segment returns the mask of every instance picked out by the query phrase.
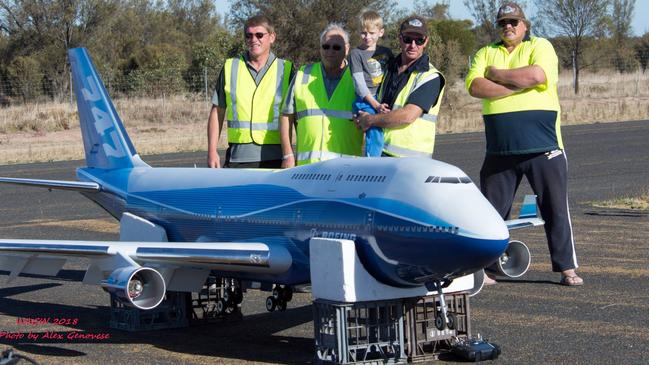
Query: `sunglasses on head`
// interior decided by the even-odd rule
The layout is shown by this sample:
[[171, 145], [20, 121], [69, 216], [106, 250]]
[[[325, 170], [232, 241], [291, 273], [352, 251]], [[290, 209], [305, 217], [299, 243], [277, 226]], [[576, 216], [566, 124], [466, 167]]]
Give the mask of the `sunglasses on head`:
[[244, 34], [246, 39], [250, 39], [254, 36], [253, 35], [259, 40], [261, 40], [267, 33], [258, 32], [254, 33], [246, 33]]
[[406, 44], [410, 44], [414, 41], [416, 45], [420, 46], [424, 44], [426, 41], [426, 37], [412, 37], [405, 35], [401, 34], [400, 36], [402, 41]]
[[517, 19], [505, 19], [497, 22], [498, 27], [503, 28], [505, 28], [508, 24], [512, 26], [513, 27], [517, 27], [519, 23], [519, 20]]
[[330, 48], [334, 50], [335, 51], [340, 51], [342, 48], [342, 46], [338, 44], [332, 44], [334, 45], [326, 44], [322, 44], [321, 46], [323, 50], [329, 50]]

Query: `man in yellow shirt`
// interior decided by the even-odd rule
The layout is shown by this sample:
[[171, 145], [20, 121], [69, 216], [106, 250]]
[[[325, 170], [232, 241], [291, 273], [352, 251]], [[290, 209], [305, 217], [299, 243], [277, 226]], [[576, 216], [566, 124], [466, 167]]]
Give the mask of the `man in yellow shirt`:
[[571, 286], [583, 285], [583, 280], [574, 271], [578, 267], [567, 199], [567, 163], [560, 131], [560, 110], [557, 92], [558, 72], [558, 58], [550, 42], [545, 39], [530, 36], [529, 31], [531, 26], [520, 6], [515, 3], [505, 3], [498, 9], [497, 24], [502, 41], [485, 46], [474, 55], [466, 81], [466, 88], [472, 96], [483, 99], [483, 115], [487, 145], [486, 155], [480, 174], [481, 190], [504, 219], [508, 218], [516, 191], [523, 176], [526, 176], [537, 197], [548, 241], [553, 271], [561, 273], [561, 284]]

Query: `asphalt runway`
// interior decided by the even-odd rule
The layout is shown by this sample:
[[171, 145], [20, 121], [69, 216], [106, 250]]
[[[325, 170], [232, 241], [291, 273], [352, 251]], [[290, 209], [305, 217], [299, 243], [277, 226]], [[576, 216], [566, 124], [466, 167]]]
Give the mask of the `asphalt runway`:
[[[566, 126], [563, 130], [570, 168], [569, 195], [577, 252], [581, 266], [579, 272], [585, 280], [584, 287], [570, 288], [558, 285], [559, 275], [551, 272], [545, 237], [541, 228], [513, 232], [512, 238], [523, 240], [529, 245], [533, 256], [530, 271], [518, 280], [502, 280], [471, 299], [473, 334], [479, 333], [502, 347], [502, 354], [495, 364], [649, 364], [649, 214], [593, 208], [590, 202], [649, 193], [649, 121]], [[314, 355], [311, 298], [309, 294], [297, 294], [285, 312], [267, 313], [264, 308], [265, 293], [250, 290], [245, 296], [242, 319], [178, 329], [132, 333], [109, 329], [108, 295], [97, 287], [82, 285], [84, 261], [68, 262], [58, 277], [22, 276], [7, 284], [7, 272], [0, 274], [0, 350], [10, 347], [42, 364], [156, 364], [311, 363]], [[118, 239], [118, 225], [108, 214], [76, 193], [3, 185], [0, 189], [0, 238], [81, 239]], [[483, 133], [438, 135], [435, 158], [458, 165], [477, 182], [484, 149]], [[83, 165], [81, 161], [0, 166], [0, 176], [52, 179], [74, 179], [74, 167]], [[205, 162], [205, 153], [143, 156], [144, 161], [156, 166], [202, 166]], [[62, 325], [20, 323], [21, 318], [61, 318]], [[448, 357], [435, 363], [454, 363], [459, 360]], [[519, 192], [520, 197], [530, 190], [524, 183]], [[79, 338], [79, 334], [94, 338]]]

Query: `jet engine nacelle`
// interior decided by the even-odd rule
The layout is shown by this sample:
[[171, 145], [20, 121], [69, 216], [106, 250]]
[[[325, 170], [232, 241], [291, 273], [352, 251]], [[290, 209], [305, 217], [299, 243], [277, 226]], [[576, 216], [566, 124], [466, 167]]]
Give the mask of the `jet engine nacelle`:
[[529, 249], [523, 242], [516, 240], [510, 241], [506, 250], [494, 264], [485, 269], [488, 272], [497, 275], [512, 278], [517, 278], [526, 273], [530, 265], [531, 257]]
[[484, 286], [485, 276], [485, 270], [480, 270], [474, 273], [473, 274], [473, 278], [474, 284], [473, 288], [469, 289], [469, 296], [472, 297], [476, 295], [482, 290]]
[[144, 267], [125, 267], [114, 270], [107, 279], [102, 281], [101, 286], [110, 293], [115, 295], [117, 299], [125, 304], [139, 309], [146, 310], [152, 309], [159, 305], [164, 298], [166, 291], [165, 281], [160, 273], [152, 268]]

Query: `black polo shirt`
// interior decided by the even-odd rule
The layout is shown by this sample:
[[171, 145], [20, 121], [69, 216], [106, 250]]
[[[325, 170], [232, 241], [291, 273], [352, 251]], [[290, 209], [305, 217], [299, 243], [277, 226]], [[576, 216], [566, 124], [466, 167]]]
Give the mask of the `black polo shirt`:
[[[391, 109], [398, 95], [407, 83], [410, 76], [414, 71], [425, 72], [429, 70], [429, 59], [428, 55], [424, 54], [401, 74], [398, 73], [398, 69], [401, 64], [401, 54], [396, 57], [388, 64], [387, 73], [381, 86], [383, 94], [381, 99], [381, 103], [387, 103]], [[438, 77], [423, 84], [409, 95], [406, 104], [413, 104], [419, 106], [424, 112], [428, 112], [431, 107], [437, 103], [444, 80], [443, 77]]]

